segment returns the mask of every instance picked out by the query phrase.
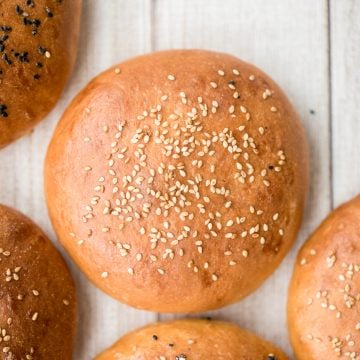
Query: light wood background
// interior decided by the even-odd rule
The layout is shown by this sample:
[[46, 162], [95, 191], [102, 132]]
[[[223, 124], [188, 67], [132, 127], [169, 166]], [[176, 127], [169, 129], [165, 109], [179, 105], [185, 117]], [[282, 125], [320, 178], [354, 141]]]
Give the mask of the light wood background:
[[[312, 166], [311, 189], [303, 227], [294, 248], [278, 270], [261, 289], [241, 303], [212, 313], [216, 317], [231, 320], [258, 333], [280, 345], [291, 357], [292, 352], [288, 341], [285, 312], [287, 288], [296, 252], [309, 234], [333, 207], [360, 192], [360, 0], [146, 0], [84, 0], [82, 30], [77, 67], [58, 106], [34, 132], [0, 152], [0, 201], [15, 207], [33, 218], [48, 234], [57, 243], [46, 212], [43, 190], [43, 162], [47, 146], [58, 119], [71, 98], [94, 76], [111, 65], [138, 54], [166, 48], [205, 48], [229, 52], [255, 64], [272, 76], [283, 88], [297, 108], [306, 127], [310, 141]], [[80, 303], [80, 326], [75, 360], [89, 360], [127, 331], [152, 321], [172, 317], [134, 310], [114, 301], [93, 287], [76, 268], [71, 265], [78, 284]]]

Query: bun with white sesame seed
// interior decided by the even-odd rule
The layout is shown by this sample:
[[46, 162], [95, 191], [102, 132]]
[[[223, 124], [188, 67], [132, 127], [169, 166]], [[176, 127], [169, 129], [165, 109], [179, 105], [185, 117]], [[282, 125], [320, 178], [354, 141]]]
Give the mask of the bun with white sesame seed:
[[193, 320], [181, 320], [151, 324], [126, 335], [122, 338], [110, 348], [98, 356], [95, 360], [126, 360], [135, 359], [139, 360], [152, 359], [166, 360], [170, 359], [183, 360], [221, 359], [226, 360], [284, 360], [288, 359], [282, 351], [270, 343], [249, 332], [229, 323], [217, 321], [191, 319]]
[[339, 359], [360, 360], [360, 195], [352, 200], [333, 211], [308, 240], [299, 252], [289, 291], [288, 310], [288, 322], [292, 343], [298, 360]]
[[80, 21], [81, 0], [8, 0], [0, 2], [0, 123], [0, 149], [28, 132], [51, 111], [57, 102], [68, 79], [74, 64], [76, 55]]
[[105, 72], [91, 82], [75, 99], [66, 111], [55, 132], [46, 159], [45, 184], [49, 213], [60, 241], [80, 267], [94, 283], [110, 295], [134, 307], [163, 312], [192, 312], [218, 308], [241, 299], [256, 289], [277, 267], [293, 243], [301, 221], [308, 180], [308, 160], [307, 145], [303, 129], [293, 108], [279, 87], [267, 76], [255, 67], [229, 55], [199, 50], [179, 50], [156, 53], [135, 58]]
[[76, 324], [76, 301], [74, 284], [70, 274], [61, 256], [41, 230], [25, 216], [7, 207], [0, 205], [0, 348], [0, 359], [9, 360], [29, 360], [36, 359], [71, 360], [74, 345]]

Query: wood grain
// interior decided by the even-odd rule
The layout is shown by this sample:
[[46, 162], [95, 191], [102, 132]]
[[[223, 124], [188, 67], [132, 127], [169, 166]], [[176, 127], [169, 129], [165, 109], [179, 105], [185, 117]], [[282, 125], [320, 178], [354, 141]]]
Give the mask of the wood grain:
[[360, 2], [350, 0], [340, 1], [332, 0], [330, 12], [331, 24], [331, 63], [332, 85], [332, 142], [333, 164], [333, 186], [334, 205], [338, 205], [354, 196], [360, 192], [360, 148], [359, 144], [360, 124], [360, 108], [359, 104], [360, 86]]
[[[205, 48], [228, 52], [254, 63], [274, 78], [286, 92], [297, 108], [308, 132], [311, 145], [312, 163], [311, 190], [303, 227], [295, 247], [279, 269], [260, 290], [239, 304], [211, 313], [211, 315], [233, 321], [255, 331], [278, 344], [291, 354], [286, 328], [285, 309], [287, 288], [295, 254], [300, 245], [330, 209], [333, 195], [335, 204], [358, 192], [360, 168], [356, 166], [359, 150], [356, 139], [360, 131], [359, 118], [360, 112], [355, 102], [360, 90], [359, 64], [360, 60], [360, 9], [359, 2], [348, 0], [331, 0], [331, 13], [329, 18], [326, 0], [311, 1], [285, 0], [105, 0], [85, 0], [80, 48], [77, 67], [58, 106], [33, 133], [0, 152], [0, 201], [17, 208], [34, 219], [56, 241], [48, 219], [44, 200], [42, 175], [45, 152], [53, 130], [64, 109], [74, 95], [95, 75], [113, 64], [137, 54], [165, 48]], [[89, 360], [127, 331], [159, 318], [156, 314], [138, 311], [119, 304], [96, 289], [72, 266], [78, 284], [81, 316], [76, 360]], [[329, 54], [331, 58], [332, 105], [330, 102], [330, 81]], [[331, 54], [329, 47], [329, 28], [331, 28]], [[330, 109], [332, 109], [332, 124], [330, 120]], [[172, 317], [168, 315], [160, 319]]]

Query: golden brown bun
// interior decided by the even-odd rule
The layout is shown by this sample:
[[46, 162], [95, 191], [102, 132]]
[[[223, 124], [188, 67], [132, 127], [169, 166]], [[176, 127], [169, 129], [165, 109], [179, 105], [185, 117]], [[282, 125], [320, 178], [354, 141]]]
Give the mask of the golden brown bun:
[[207, 320], [196, 320], [180, 320], [162, 323], [156, 323], [137, 330], [127, 335], [122, 338], [110, 348], [98, 356], [95, 360], [144, 360], [148, 359], [201, 360], [205, 359], [228, 360], [283, 360], [288, 359], [282, 351], [270, 343], [245, 330], [241, 329], [233, 324], [224, 322]]
[[54, 106], [59, 98], [75, 62], [80, 22], [81, 0], [8, 0], [0, 2], [0, 148], [30, 131]]
[[51, 218], [59, 239], [78, 265], [97, 286], [119, 300], [135, 307], [163, 312], [191, 312], [217, 308], [236, 301], [254, 291], [276, 268], [292, 245], [300, 225], [307, 185], [308, 157], [305, 135], [294, 109], [276, 84], [257, 68], [229, 55], [205, 51], [181, 50], [156, 53], [135, 58], [105, 72], [90, 83], [69, 106], [56, 130], [47, 154], [45, 177], [47, 201]]
[[343, 205], [331, 213], [305, 244], [299, 253], [289, 292], [288, 311], [288, 321], [291, 339], [298, 360], [347, 359], [360, 360], [360, 196]]
[[40, 229], [26, 217], [12, 209], [0, 205], [0, 330], [0, 359], [9, 360], [68, 360], [72, 359], [76, 326], [76, 300], [74, 284], [68, 269], [59, 253]]

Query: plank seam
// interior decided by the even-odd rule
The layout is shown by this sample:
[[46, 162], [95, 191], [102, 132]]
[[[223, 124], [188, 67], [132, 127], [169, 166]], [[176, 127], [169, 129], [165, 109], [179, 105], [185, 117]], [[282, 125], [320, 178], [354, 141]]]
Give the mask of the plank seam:
[[332, 92], [333, 88], [332, 79], [332, 38], [331, 15], [331, 0], [327, 0], [327, 38], [328, 68], [328, 101], [329, 123], [329, 154], [330, 158], [329, 163], [330, 189], [330, 206], [332, 211], [334, 208], [334, 168], [333, 163], [334, 159], [333, 148], [334, 141], [333, 140], [333, 108], [332, 104], [333, 96]]

